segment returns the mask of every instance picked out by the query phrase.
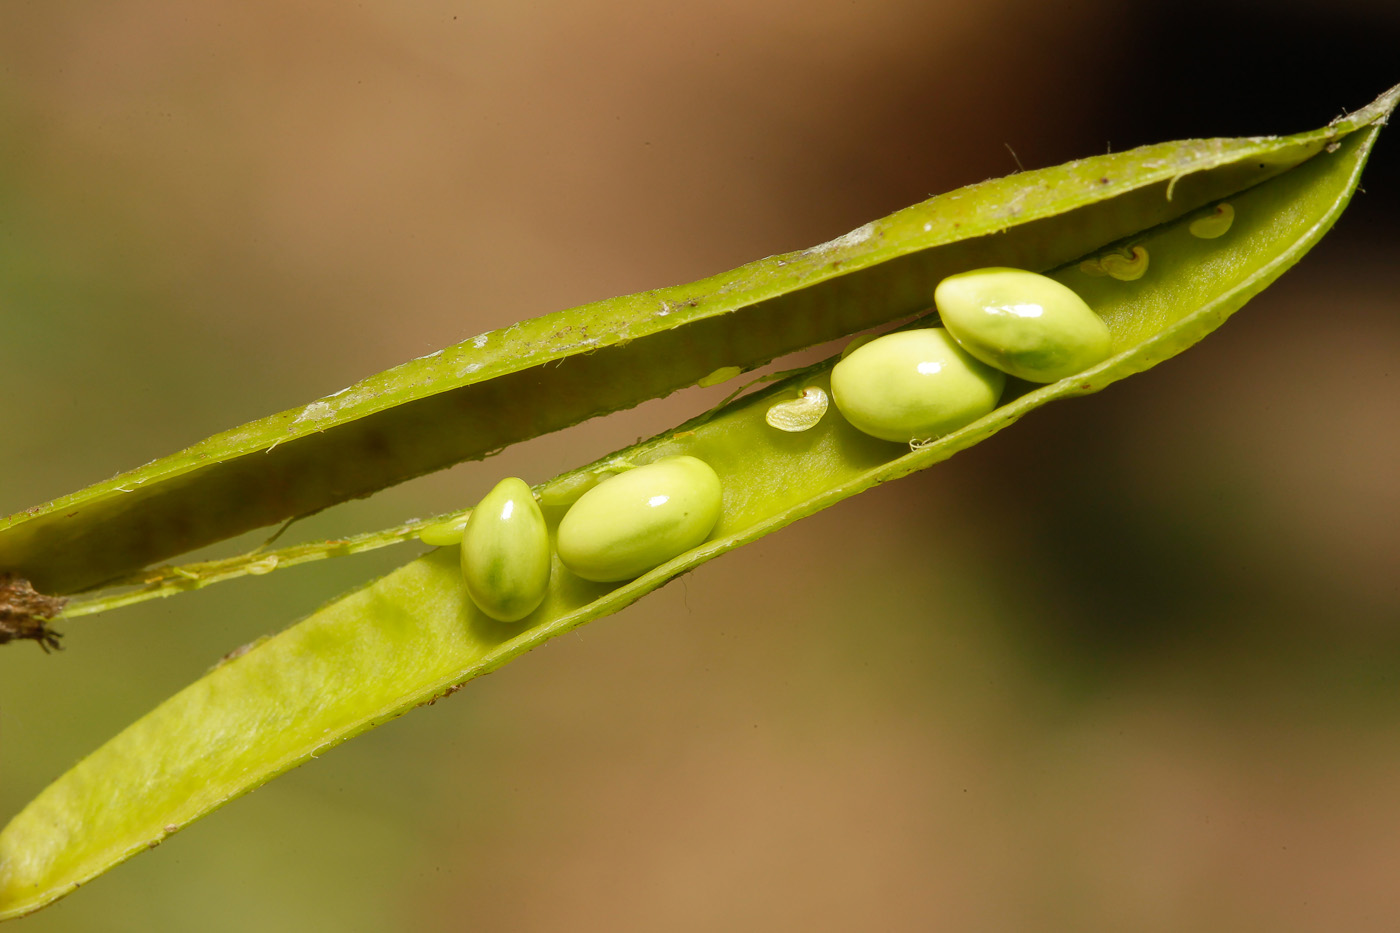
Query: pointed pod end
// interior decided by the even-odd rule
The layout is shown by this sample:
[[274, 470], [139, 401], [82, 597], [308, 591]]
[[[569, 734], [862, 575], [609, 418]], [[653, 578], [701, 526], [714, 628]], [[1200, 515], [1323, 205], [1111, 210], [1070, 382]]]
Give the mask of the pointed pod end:
[[1349, 131], [1377, 123], [1384, 124], [1390, 115], [1400, 103], [1400, 84], [1397, 84], [1377, 97], [1372, 103], [1352, 113], [1343, 115], [1332, 121], [1331, 127]]

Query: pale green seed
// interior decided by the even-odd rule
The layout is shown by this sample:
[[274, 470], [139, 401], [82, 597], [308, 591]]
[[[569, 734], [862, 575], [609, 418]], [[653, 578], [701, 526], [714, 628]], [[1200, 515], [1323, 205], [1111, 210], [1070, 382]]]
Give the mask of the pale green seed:
[[722, 494], [720, 480], [711, 466], [693, 456], [676, 456], [641, 466], [605, 481], [583, 494], [564, 517], [558, 527], [557, 550], [562, 563], [579, 577], [596, 582], [614, 582], [632, 579], [703, 543], [713, 529], [720, 515]]
[[467, 518], [463, 517], [456, 519], [435, 523], [420, 529], [417, 536], [425, 544], [436, 547], [452, 546], [461, 542]]
[[895, 332], [865, 343], [836, 364], [831, 375], [832, 397], [838, 409], [854, 427], [877, 438], [903, 443], [945, 435], [989, 413], [996, 405], [1006, 382], [1003, 373], [966, 353], [942, 327]]
[[461, 565], [469, 596], [482, 612], [502, 622], [518, 621], [534, 611], [544, 599], [550, 578], [551, 558], [547, 525], [529, 487], [523, 480], [511, 477], [502, 480], [481, 500], [468, 519], [461, 541]]
[[607, 475], [592, 471], [572, 474], [551, 483], [541, 490], [540, 501], [542, 505], [554, 507], [571, 505], [585, 492], [597, 485]]
[[1144, 247], [1136, 246], [1121, 253], [1115, 252], [1104, 255], [1100, 260], [1101, 266], [1108, 275], [1121, 281], [1134, 281], [1146, 274], [1149, 264], [1149, 253]]
[[708, 387], [720, 384], [736, 377], [743, 371], [739, 366], [726, 366], [715, 370], [703, 377], [698, 381], [697, 385], [701, 387]]
[[935, 289], [935, 302], [944, 325], [963, 348], [979, 359], [1007, 373], [1031, 382], [1048, 383], [1076, 374], [1106, 359], [1111, 353], [1111, 337], [1106, 325], [1073, 290], [1050, 278], [1018, 269], [995, 267], [970, 271], [945, 278]]
[[1214, 239], [1224, 235], [1231, 228], [1234, 217], [1234, 208], [1228, 203], [1222, 202], [1216, 206], [1213, 212], [1190, 223], [1188, 230], [1193, 236], [1203, 239]]
[[1144, 247], [1135, 246], [1130, 249], [1126, 248], [1116, 249], [1097, 257], [1093, 257], [1080, 262], [1078, 267], [1081, 272], [1094, 277], [1109, 276], [1122, 281], [1134, 281], [1146, 274], [1149, 264], [1149, 253]]

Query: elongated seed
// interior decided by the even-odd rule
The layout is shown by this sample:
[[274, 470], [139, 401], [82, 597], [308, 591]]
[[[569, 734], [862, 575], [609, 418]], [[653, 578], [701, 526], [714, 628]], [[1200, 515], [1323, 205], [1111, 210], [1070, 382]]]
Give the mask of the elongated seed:
[[515, 622], [532, 612], [543, 600], [548, 587], [551, 560], [548, 531], [541, 511], [528, 485], [521, 479], [512, 477], [501, 480], [470, 514], [462, 537], [461, 564], [468, 594], [480, 610], [498, 621]]
[[422, 528], [418, 533], [419, 540], [428, 545], [438, 547], [455, 545], [461, 542], [466, 524], [466, 518], [435, 523]]
[[1074, 291], [1054, 279], [1019, 269], [994, 267], [975, 270], [944, 278], [935, 289], [935, 302], [944, 325], [963, 349], [984, 362], [1018, 378], [1040, 383], [1054, 382], [1093, 366], [1110, 356], [1111, 340], [1107, 326]]
[[557, 549], [563, 565], [582, 578], [597, 582], [614, 582], [632, 579], [702, 543], [713, 529], [720, 516], [722, 489], [715, 471], [702, 460], [689, 456], [669, 457], [610, 478], [584, 494], [565, 515], [558, 528]]
[[726, 366], [715, 370], [703, 377], [698, 381], [697, 385], [701, 387], [708, 387], [720, 384], [729, 380], [739, 375], [743, 370], [737, 366]]
[[554, 507], [571, 505], [587, 491], [595, 486], [608, 475], [592, 471], [570, 474], [545, 486], [541, 491], [540, 499], [541, 505]]
[[856, 428], [874, 437], [902, 443], [948, 434], [993, 410], [1006, 383], [1003, 373], [966, 353], [943, 327], [895, 332], [868, 342], [835, 364], [831, 377], [832, 397], [841, 414]]

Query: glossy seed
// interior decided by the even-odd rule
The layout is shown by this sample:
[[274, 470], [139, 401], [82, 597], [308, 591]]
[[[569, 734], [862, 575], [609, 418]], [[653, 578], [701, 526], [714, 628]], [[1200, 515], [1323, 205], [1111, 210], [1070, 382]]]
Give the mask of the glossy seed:
[[436, 523], [420, 528], [417, 537], [425, 544], [436, 547], [443, 547], [459, 544], [462, 538], [467, 519], [465, 517]]
[[1213, 213], [1191, 222], [1188, 229], [1193, 236], [1203, 239], [1214, 239], [1226, 234], [1232, 225], [1234, 217], [1234, 210], [1231, 204], [1222, 202], [1215, 207]]
[[765, 417], [766, 423], [776, 429], [791, 433], [798, 433], [806, 431], [818, 424], [828, 409], [828, 397], [825, 391], [815, 386], [810, 386], [803, 389], [797, 398], [774, 403], [767, 411]]
[[584, 494], [565, 515], [558, 528], [557, 549], [562, 563], [578, 576], [596, 582], [614, 582], [632, 579], [703, 543], [713, 529], [720, 515], [722, 492], [719, 478], [710, 466], [696, 457], [678, 455], [641, 466], [606, 480]]
[[966, 272], [946, 278], [935, 288], [935, 302], [944, 325], [963, 348], [982, 361], [1016, 377], [1038, 383], [1055, 382], [1107, 359], [1112, 348], [1108, 327], [1073, 290], [1048, 277], [1017, 269], [994, 267]]
[[944, 328], [931, 328], [891, 333], [864, 344], [835, 365], [831, 378], [832, 397], [840, 413], [858, 430], [881, 439], [903, 443], [948, 434], [990, 412], [996, 405], [1006, 382], [1003, 373], [979, 361], [962, 349]]
[[461, 564], [468, 594], [482, 612], [499, 621], [514, 622], [531, 613], [543, 600], [549, 583], [551, 558], [548, 531], [541, 511], [529, 487], [523, 480], [511, 477], [502, 480], [481, 500], [468, 519], [461, 541]]

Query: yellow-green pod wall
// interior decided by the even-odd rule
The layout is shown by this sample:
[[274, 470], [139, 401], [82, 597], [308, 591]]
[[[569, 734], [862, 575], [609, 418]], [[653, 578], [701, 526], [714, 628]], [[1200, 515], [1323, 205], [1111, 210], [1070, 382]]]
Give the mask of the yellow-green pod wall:
[[[627, 582], [590, 582], [572, 573], [553, 572], [539, 606], [524, 624], [482, 624], [452, 549], [436, 549], [336, 600], [199, 678], [79, 762], [41, 793], [0, 831], [0, 919], [31, 912], [259, 785], [358, 734], [434, 699], [581, 624], [614, 612], [701, 564], [863, 491], [933, 465], [993, 435], [1046, 403], [1095, 392], [1171, 357], [1205, 337], [1303, 255], [1336, 221], [1399, 91], [1313, 134], [1277, 139], [1190, 141], [1099, 157], [977, 185], [873, 222], [832, 243], [756, 263], [701, 283], [621, 299], [523, 324], [509, 339], [502, 333], [367, 380], [345, 399], [322, 400], [205, 442], [190, 450], [12, 519], [0, 531], [0, 566], [68, 593], [254, 523], [362, 493], [519, 434], [529, 436], [696, 381], [728, 365], [747, 369], [790, 348], [928, 311], [936, 282], [969, 268], [1008, 266], [1042, 272], [1070, 287], [1104, 320], [1111, 338], [1109, 357], [1067, 378], [1038, 386], [1016, 380], [990, 412], [917, 450], [868, 436], [831, 412], [800, 433], [777, 430], [765, 420], [770, 408], [811, 386], [830, 392], [833, 358], [554, 479], [542, 488], [582, 490], [624, 466], [688, 455], [708, 464], [722, 480], [718, 520], [705, 539]], [[272, 569], [345, 551], [345, 542], [321, 542], [256, 557]], [[1233, 208], [1228, 234], [1206, 239], [1189, 229], [1225, 198]], [[1136, 278], [1094, 273], [1110, 253], [1151, 258]], [[464, 441], [433, 419], [458, 406], [457, 423], [494, 424]], [[636, 382], [604, 381], [620, 363], [653, 360]], [[427, 523], [419, 521], [374, 537], [374, 543], [411, 539]], [[201, 501], [215, 506], [177, 530], [173, 516]], [[542, 510], [546, 527], [557, 533], [568, 496]], [[161, 596], [201, 582], [167, 583], [173, 573], [152, 583]], [[297, 473], [310, 466], [329, 479], [326, 491]], [[393, 452], [378, 464], [350, 457], [370, 449]], [[233, 514], [247, 500], [252, 517]]]

